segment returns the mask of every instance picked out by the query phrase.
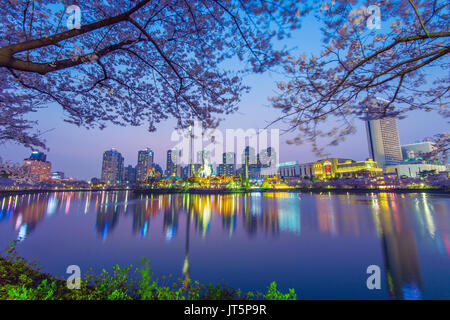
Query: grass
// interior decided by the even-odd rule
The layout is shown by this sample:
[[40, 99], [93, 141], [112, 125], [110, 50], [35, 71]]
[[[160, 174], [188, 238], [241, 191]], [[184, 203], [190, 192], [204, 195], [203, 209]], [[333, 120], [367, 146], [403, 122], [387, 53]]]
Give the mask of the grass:
[[81, 280], [79, 289], [68, 289], [66, 280], [57, 278], [43, 272], [36, 261], [29, 261], [19, 256], [15, 248], [14, 242], [0, 256], [0, 300], [206, 300], [251, 300], [255, 299], [280, 300], [296, 300], [297, 296], [293, 288], [286, 293], [278, 291], [276, 282], [272, 282], [265, 293], [259, 292], [243, 292], [239, 289], [232, 288], [223, 283], [215, 285], [211, 284], [201, 284], [188, 278], [173, 280], [171, 275], [167, 276], [155, 277], [150, 267], [148, 260], [142, 260], [144, 268], [122, 267], [117, 265], [109, 272], [103, 270], [99, 275], [95, 275], [89, 271]]

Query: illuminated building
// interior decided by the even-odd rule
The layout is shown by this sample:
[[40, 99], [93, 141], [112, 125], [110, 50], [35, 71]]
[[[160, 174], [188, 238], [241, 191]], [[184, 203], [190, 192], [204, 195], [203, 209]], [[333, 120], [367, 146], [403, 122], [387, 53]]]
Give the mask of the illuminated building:
[[383, 170], [379, 168], [376, 162], [371, 159], [368, 159], [364, 161], [356, 161], [349, 159], [332, 158], [328, 158], [314, 162], [314, 176], [318, 179], [323, 180], [337, 178], [356, 178], [378, 176], [376, 175], [382, 174]]
[[46, 155], [44, 153], [36, 151], [33, 151], [30, 157], [29, 156], [29, 160], [33, 160], [44, 161], [45, 163], [46, 159]]
[[101, 178], [101, 182], [109, 184], [118, 184], [122, 182], [124, 177], [124, 159], [121, 154], [115, 148], [111, 148], [113, 149], [104, 152], [103, 155], [102, 167]]
[[136, 172], [136, 168], [131, 165], [127, 165], [129, 166], [125, 167], [124, 180], [124, 181], [128, 183], [132, 183], [136, 182], [136, 178], [137, 174]]
[[213, 171], [210, 159], [210, 152], [206, 150], [202, 150], [202, 151], [197, 152], [197, 162], [200, 166], [200, 168], [198, 172], [197, 170], [197, 175], [201, 177], [206, 177], [211, 176]]
[[427, 163], [424, 161], [418, 161], [414, 163], [410, 162], [407, 162], [400, 164], [385, 167], [385, 173], [390, 174], [395, 174], [399, 176], [405, 176], [413, 178], [419, 178], [422, 172], [426, 171], [430, 172], [434, 171], [436, 173], [443, 172], [447, 171], [446, 166], [438, 164]]
[[299, 178], [300, 176], [300, 167], [297, 161], [291, 161], [287, 162], [283, 162], [279, 164], [279, 167], [278, 171], [280, 174], [280, 176], [284, 178], [289, 177], [295, 177]]
[[199, 164], [191, 164], [187, 166], [182, 168], [181, 169], [181, 178], [185, 179], [195, 176], [197, 172], [199, 172], [201, 168], [201, 165]]
[[263, 168], [266, 168], [271, 167], [275, 159], [275, 152], [274, 148], [270, 147], [266, 148], [268, 149], [263, 149], [258, 155], [258, 165]]
[[92, 185], [96, 185], [100, 183], [101, 181], [100, 179], [93, 177], [95, 178], [91, 178], [90, 182]]
[[399, 133], [396, 118], [384, 116], [390, 111], [384, 109], [388, 102], [378, 98], [371, 98], [366, 100], [367, 108], [366, 108], [368, 117], [366, 123], [366, 127], [368, 142], [370, 158], [377, 162], [379, 166], [383, 168], [388, 165], [392, 165], [400, 163], [403, 159], [400, 144]]
[[179, 163], [180, 155], [180, 150], [172, 149], [174, 150], [168, 150], [167, 153], [166, 174], [168, 176], [176, 175], [177, 176], [181, 176], [181, 168]]
[[278, 166], [275, 148], [271, 147], [262, 150], [258, 155], [257, 164], [258, 168], [260, 168], [260, 172], [261, 176], [274, 176], [277, 172]]
[[227, 153], [223, 153], [223, 163], [219, 165], [217, 171], [217, 175], [223, 176], [232, 177], [235, 175], [236, 167], [236, 158], [235, 153], [231, 152], [225, 152]]
[[312, 162], [309, 163], [299, 164], [300, 178], [305, 179], [310, 179], [314, 178], [314, 163]]
[[314, 177], [314, 163], [308, 163], [300, 164], [296, 161], [290, 161], [288, 162], [284, 162], [280, 163], [278, 167], [278, 171], [281, 177], [286, 178], [309, 179]]
[[28, 159], [24, 159], [23, 163], [23, 167], [27, 170], [28, 175], [34, 180], [41, 181], [46, 181], [51, 180], [52, 176], [51, 171], [51, 162], [46, 161], [46, 155], [40, 152], [33, 152]]
[[65, 177], [64, 172], [58, 171], [54, 171], [56, 172], [52, 172], [52, 179], [57, 180], [63, 180]]
[[243, 177], [248, 178], [255, 178], [260, 177], [261, 170], [258, 164], [256, 153], [254, 148], [249, 146], [247, 146], [244, 150], [243, 154], [242, 155], [243, 162], [242, 167], [240, 171]]
[[136, 178], [138, 182], [144, 181], [147, 176], [149, 172], [153, 167], [153, 163], [154, 155], [153, 151], [151, 149], [147, 148], [148, 149], [138, 151], [138, 160], [136, 168]]

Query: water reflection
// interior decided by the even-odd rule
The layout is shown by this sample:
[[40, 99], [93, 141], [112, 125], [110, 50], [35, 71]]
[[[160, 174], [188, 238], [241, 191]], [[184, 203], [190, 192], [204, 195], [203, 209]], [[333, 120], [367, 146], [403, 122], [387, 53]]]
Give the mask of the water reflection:
[[[132, 191], [47, 193], [11, 196], [0, 198], [0, 229], [10, 222], [18, 240], [25, 241], [31, 233], [37, 232], [39, 226], [55, 216], [88, 215], [95, 214], [95, 232], [102, 241], [107, 242], [110, 235], [118, 232], [121, 220], [131, 216], [131, 233], [139, 238], [145, 238], [149, 232], [150, 225], [154, 223], [153, 231], [159, 229], [166, 242], [173, 242], [181, 233], [184, 238], [184, 260], [181, 269], [184, 276], [189, 278], [190, 270], [189, 252], [192, 232], [205, 240], [218, 230], [212, 228], [212, 223], [219, 224], [230, 239], [238, 232], [246, 234], [250, 240], [259, 235], [276, 239], [282, 236], [291, 236], [301, 239], [304, 232], [335, 238], [345, 236], [354, 237], [356, 246], [359, 238], [368, 236], [379, 239], [384, 265], [385, 284], [392, 299], [422, 299], [424, 295], [424, 280], [422, 276], [420, 251], [449, 258], [450, 254], [449, 235], [450, 231], [449, 198], [444, 196], [432, 196], [425, 194], [401, 194], [387, 193], [350, 195], [279, 193], [255, 193], [243, 195], [191, 195], [187, 194], [135, 196]], [[180, 230], [180, 223], [185, 226], [185, 230]]]

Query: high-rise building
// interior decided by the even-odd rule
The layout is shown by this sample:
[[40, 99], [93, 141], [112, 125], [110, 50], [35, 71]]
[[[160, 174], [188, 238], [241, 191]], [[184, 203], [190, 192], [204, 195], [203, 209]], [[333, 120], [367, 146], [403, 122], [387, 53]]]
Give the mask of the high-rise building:
[[218, 166], [217, 171], [217, 175], [224, 176], [232, 177], [235, 175], [236, 169], [236, 154], [233, 152], [225, 152], [227, 153], [223, 153], [223, 163]]
[[275, 148], [271, 147], [269, 147], [265, 149], [262, 149], [258, 155], [258, 162], [257, 164], [260, 169], [262, 177], [263, 176], [272, 176], [276, 174], [278, 169], [278, 165], [277, 160]]
[[213, 170], [210, 159], [210, 152], [206, 150], [202, 150], [197, 152], [197, 163], [200, 167], [200, 168], [197, 173], [200, 176], [204, 177], [212, 175]]
[[181, 167], [179, 163], [181, 152], [180, 154], [180, 150], [172, 149], [167, 151], [166, 175], [169, 176], [175, 175], [177, 176], [181, 176]]
[[271, 167], [273, 161], [273, 157], [275, 153], [274, 150], [274, 148], [270, 147], [267, 148], [262, 150], [261, 150], [257, 156], [257, 163], [259, 167], [264, 168]]
[[243, 164], [254, 165], [258, 164], [257, 163], [256, 151], [255, 150], [253, 147], [247, 146], [244, 150], [244, 151], [242, 155]]
[[124, 177], [124, 159], [121, 154], [115, 148], [111, 148], [113, 149], [103, 152], [103, 157], [101, 177], [101, 182], [108, 184], [118, 184], [122, 182]]
[[377, 98], [371, 98], [366, 100], [367, 108], [366, 107], [367, 114], [366, 127], [368, 142], [370, 158], [377, 162], [379, 166], [383, 168], [387, 166], [400, 163], [403, 159], [400, 144], [399, 133], [397, 123], [397, 119], [394, 117], [382, 117], [386, 114], [389, 114], [389, 110], [385, 110], [389, 101]]
[[199, 164], [191, 164], [181, 168], [181, 173], [180, 177], [183, 179], [186, 179], [194, 176], [198, 176], [201, 169], [201, 165]]
[[154, 152], [150, 149], [148, 148], [144, 150], [140, 150], [138, 153], [138, 160], [136, 168], [137, 181], [144, 181], [147, 176], [152, 168], [153, 166]]
[[239, 172], [242, 172], [243, 177], [249, 178], [253, 178], [260, 177], [261, 169], [259, 165], [258, 164], [258, 158], [260, 157], [257, 157], [255, 149], [253, 147], [247, 146], [244, 150], [242, 157], [243, 164], [242, 165], [242, 170]]
[[125, 167], [124, 180], [124, 181], [128, 183], [132, 183], [136, 182], [136, 168], [131, 165], [127, 165], [129, 166]]
[[46, 161], [46, 155], [41, 152], [33, 152], [29, 158], [23, 160], [23, 167], [25, 167], [27, 171], [29, 176], [34, 180], [39, 181], [47, 181], [52, 179], [51, 170], [51, 162]]

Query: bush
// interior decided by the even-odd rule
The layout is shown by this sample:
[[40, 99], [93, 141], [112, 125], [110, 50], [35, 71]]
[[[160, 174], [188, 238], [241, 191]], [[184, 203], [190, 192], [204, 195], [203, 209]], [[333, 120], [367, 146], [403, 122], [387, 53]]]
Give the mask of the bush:
[[[141, 260], [145, 267], [139, 268], [114, 266], [111, 274], [104, 269], [99, 275], [95, 275], [89, 270], [81, 280], [80, 289], [68, 290], [66, 281], [41, 272], [41, 270], [36, 261], [30, 262], [18, 256], [14, 241], [0, 258], [0, 300], [132, 300], [232, 300], [237, 299], [242, 300], [257, 299], [280, 300], [287, 300], [298, 299], [294, 289], [289, 289], [289, 293], [280, 293], [275, 282], [271, 283], [266, 293], [254, 292], [243, 293], [240, 289], [235, 289], [223, 283], [215, 285], [211, 284], [201, 284], [197, 281], [193, 281], [188, 277], [174, 281], [171, 275], [158, 277], [155, 278], [147, 259]], [[134, 275], [130, 273], [134, 270]]]

